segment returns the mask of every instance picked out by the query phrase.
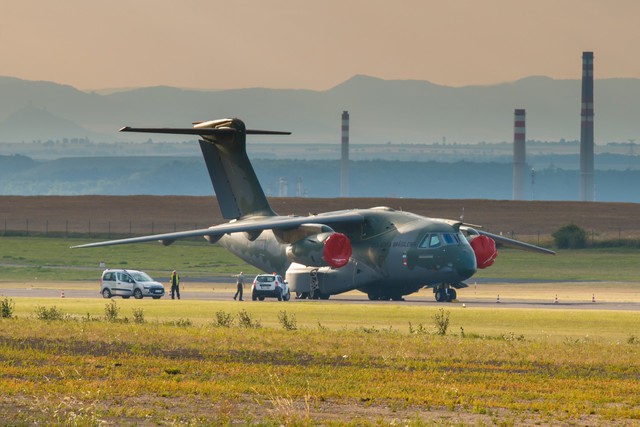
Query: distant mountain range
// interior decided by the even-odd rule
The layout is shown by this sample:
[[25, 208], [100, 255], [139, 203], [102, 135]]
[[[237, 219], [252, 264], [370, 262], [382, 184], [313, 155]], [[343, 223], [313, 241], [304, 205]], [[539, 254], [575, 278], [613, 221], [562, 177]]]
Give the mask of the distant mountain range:
[[[181, 141], [180, 136], [118, 134], [117, 130], [123, 126], [190, 126], [192, 121], [232, 117], [241, 117], [250, 128], [293, 131], [291, 137], [277, 137], [277, 141], [303, 143], [340, 143], [340, 117], [343, 110], [349, 110], [351, 119], [351, 143], [465, 143], [510, 141], [513, 137], [513, 110], [518, 107], [527, 109], [527, 139], [552, 141], [578, 139], [580, 123], [580, 80], [556, 80], [545, 77], [530, 77], [513, 82], [487, 86], [445, 87], [422, 81], [393, 81], [364, 76], [356, 76], [327, 91], [264, 89], [260, 88], [212, 91], [187, 90], [169, 87], [150, 87], [103, 94], [83, 92], [70, 86], [38, 81], [28, 81], [10, 77], [0, 77], [0, 142], [86, 138], [96, 142], [129, 141]], [[596, 143], [619, 142], [640, 139], [640, 79], [604, 79], [595, 81]]]

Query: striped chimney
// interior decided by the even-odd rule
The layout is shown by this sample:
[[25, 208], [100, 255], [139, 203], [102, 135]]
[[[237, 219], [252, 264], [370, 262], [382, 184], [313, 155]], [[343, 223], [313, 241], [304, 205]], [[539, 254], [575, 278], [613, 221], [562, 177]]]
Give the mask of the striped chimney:
[[342, 128], [341, 147], [341, 168], [340, 191], [340, 197], [348, 197], [349, 193], [348, 173], [349, 159], [349, 111], [343, 111], [342, 116], [342, 123], [341, 130]]
[[593, 67], [593, 52], [583, 52], [582, 61], [583, 65], [582, 70], [582, 92], [581, 115], [580, 158], [580, 201], [595, 201], [594, 166], [594, 103], [593, 88], [594, 84]]
[[513, 200], [523, 200], [525, 193], [526, 171], [526, 142], [525, 109], [514, 109], [514, 135], [513, 158]]

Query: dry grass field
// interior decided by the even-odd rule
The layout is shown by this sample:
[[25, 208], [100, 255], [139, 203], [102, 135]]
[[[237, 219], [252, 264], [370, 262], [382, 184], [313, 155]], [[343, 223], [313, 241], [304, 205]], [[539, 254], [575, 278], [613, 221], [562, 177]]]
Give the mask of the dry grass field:
[[[299, 215], [344, 209], [365, 208], [384, 205], [430, 217], [457, 219], [464, 208], [466, 222], [481, 225], [488, 231], [510, 235], [514, 233], [517, 238], [533, 240], [539, 236], [546, 238], [561, 226], [574, 222], [597, 238], [640, 238], [640, 204], [626, 203], [484, 200], [368, 198], [338, 198], [326, 199], [304, 198], [271, 198], [270, 202], [275, 211], [282, 215]], [[0, 196], [0, 228], [4, 225], [5, 231], [29, 229], [34, 232], [62, 232], [67, 231], [75, 233], [125, 233], [142, 234], [203, 227], [225, 222], [220, 213], [215, 197], [159, 196]]]

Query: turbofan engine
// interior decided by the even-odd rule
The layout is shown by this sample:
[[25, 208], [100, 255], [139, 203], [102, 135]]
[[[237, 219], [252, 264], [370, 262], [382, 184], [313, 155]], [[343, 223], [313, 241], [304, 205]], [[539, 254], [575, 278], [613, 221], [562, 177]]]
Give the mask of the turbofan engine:
[[286, 251], [287, 257], [293, 262], [307, 266], [320, 267], [328, 266], [338, 268], [345, 266], [348, 262], [352, 252], [351, 244], [347, 236], [341, 233], [329, 231], [319, 233], [307, 236], [287, 246]]
[[470, 236], [470, 244], [475, 254], [477, 266], [478, 269], [483, 269], [492, 266], [498, 254], [496, 247], [495, 241], [489, 237], [481, 234], [478, 234], [474, 236]]

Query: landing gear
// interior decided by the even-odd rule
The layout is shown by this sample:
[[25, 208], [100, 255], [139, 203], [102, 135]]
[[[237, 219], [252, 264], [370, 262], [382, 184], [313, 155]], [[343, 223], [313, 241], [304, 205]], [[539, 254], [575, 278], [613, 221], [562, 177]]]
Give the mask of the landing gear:
[[330, 298], [330, 294], [324, 293], [320, 290], [319, 284], [318, 273], [318, 269], [314, 269], [309, 272], [310, 280], [309, 288], [309, 292], [296, 292], [296, 299], [302, 299], [327, 300]]
[[438, 284], [433, 289], [434, 295], [437, 302], [450, 302], [457, 299], [457, 291], [448, 284]]
[[385, 301], [404, 301], [404, 299], [401, 294], [392, 293], [390, 294], [385, 294], [378, 292], [370, 292], [372, 293], [368, 293], [368, 296], [369, 300], [376, 301], [376, 300]]

